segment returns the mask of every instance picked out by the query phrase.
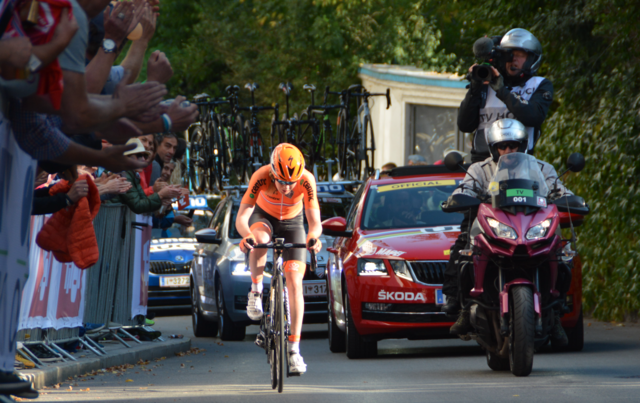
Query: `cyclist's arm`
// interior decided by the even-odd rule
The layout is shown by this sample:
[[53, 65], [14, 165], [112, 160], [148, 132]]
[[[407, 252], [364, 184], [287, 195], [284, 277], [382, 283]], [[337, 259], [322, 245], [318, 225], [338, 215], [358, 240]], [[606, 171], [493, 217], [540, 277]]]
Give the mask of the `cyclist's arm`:
[[237, 230], [240, 235], [244, 238], [251, 234], [249, 224], [249, 220], [254, 210], [255, 205], [247, 204], [240, 204], [240, 205], [235, 224]]
[[307, 241], [311, 239], [316, 239], [320, 237], [322, 233], [321, 219], [320, 210], [318, 209], [305, 209], [305, 213], [308, 223], [309, 227], [309, 231], [307, 237]]

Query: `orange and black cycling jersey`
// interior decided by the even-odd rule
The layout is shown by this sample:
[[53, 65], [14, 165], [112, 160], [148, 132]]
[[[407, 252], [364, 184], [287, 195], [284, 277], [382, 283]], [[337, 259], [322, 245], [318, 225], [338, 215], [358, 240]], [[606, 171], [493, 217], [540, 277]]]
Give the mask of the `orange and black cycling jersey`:
[[316, 184], [314, 176], [308, 171], [304, 170], [301, 178], [293, 189], [291, 197], [287, 197], [279, 192], [269, 174], [271, 167], [268, 165], [257, 170], [252, 176], [247, 190], [240, 203], [253, 206], [257, 203], [259, 207], [270, 215], [280, 220], [285, 220], [293, 218], [302, 212], [303, 206], [308, 209], [319, 209], [319, 206], [316, 193]]

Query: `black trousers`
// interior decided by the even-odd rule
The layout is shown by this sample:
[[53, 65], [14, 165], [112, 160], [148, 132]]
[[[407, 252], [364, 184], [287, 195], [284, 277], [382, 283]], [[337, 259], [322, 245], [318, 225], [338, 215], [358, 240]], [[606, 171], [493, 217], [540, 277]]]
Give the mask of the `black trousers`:
[[465, 212], [461, 225], [461, 232], [454, 244], [450, 250], [449, 262], [444, 273], [444, 281], [442, 291], [448, 297], [459, 298], [459, 293], [458, 280], [460, 273], [461, 261], [460, 250], [465, 249], [467, 245], [470, 227], [477, 215], [477, 208], [472, 209], [472, 210]]

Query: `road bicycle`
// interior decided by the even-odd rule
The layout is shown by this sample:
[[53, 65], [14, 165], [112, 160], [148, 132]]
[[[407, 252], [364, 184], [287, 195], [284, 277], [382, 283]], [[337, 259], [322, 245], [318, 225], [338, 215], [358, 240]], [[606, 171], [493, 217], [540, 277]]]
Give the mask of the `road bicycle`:
[[212, 99], [207, 93], [195, 95], [194, 101], [198, 106], [201, 118], [199, 123], [192, 126], [188, 132], [187, 162], [188, 176], [190, 183], [190, 187], [198, 193], [212, 192], [216, 193], [223, 188], [223, 173], [225, 165], [223, 149], [224, 145], [218, 129], [218, 121], [215, 110], [217, 106], [229, 102], [223, 99]]
[[255, 92], [260, 86], [256, 83], [247, 83], [244, 88], [248, 89], [251, 93], [251, 107], [238, 107], [237, 110], [245, 110], [250, 112], [250, 118], [245, 122], [244, 129], [244, 141], [243, 146], [244, 162], [242, 165], [241, 176], [242, 180], [248, 183], [253, 173], [265, 164], [264, 152], [263, 147], [264, 143], [259, 129], [260, 123], [258, 119], [258, 115], [259, 111], [274, 110], [276, 107], [264, 106], [256, 106], [255, 101]]
[[218, 127], [222, 140], [225, 181], [229, 181], [231, 184], [236, 185], [242, 183], [242, 172], [247, 155], [245, 147], [245, 139], [244, 118], [240, 112], [240, 108], [238, 98], [240, 87], [236, 85], [231, 85], [226, 87], [225, 91], [227, 103], [229, 107], [228, 113], [217, 110], [217, 117]]
[[[373, 173], [375, 158], [375, 141], [368, 98], [378, 96], [385, 96], [387, 101], [387, 110], [391, 105], [389, 88], [385, 93], [369, 93], [362, 85], [356, 84], [351, 86], [346, 90], [339, 92], [331, 92], [327, 90], [327, 94], [340, 95], [341, 103], [346, 106], [338, 114], [337, 131], [337, 152], [339, 172], [342, 179], [351, 180], [364, 180]], [[351, 117], [349, 106], [351, 99], [356, 99], [357, 113]]]
[[[270, 366], [271, 384], [273, 389], [277, 389], [280, 394], [283, 390], [284, 377], [299, 376], [299, 373], [292, 373], [288, 371], [287, 343], [290, 332], [291, 319], [290, 315], [289, 300], [284, 278], [283, 261], [283, 253], [286, 249], [307, 248], [307, 244], [285, 243], [284, 238], [275, 238], [273, 242], [265, 244], [257, 244], [252, 247], [256, 249], [273, 249], [273, 269], [270, 287], [268, 291], [263, 293], [263, 308], [264, 312], [260, 322], [260, 332], [255, 344], [265, 349]], [[315, 272], [315, 252], [311, 252], [311, 270]], [[249, 268], [249, 253], [245, 254], [245, 264]]]
[[293, 89], [293, 85], [290, 83], [283, 83], [285, 82], [279, 84], [279, 88], [285, 95], [285, 112], [282, 116], [282, 120], [278, 120], [279, 112], [279, 104], [275, 103], [274, 113], [272, 119], [271, 131], [270, 135], [271, 143], [271, 152], [277, 144], [283, 143], [296, 144], [296, 137], [295, 130], [297, 127], [293, 122], [298, 120], [297, 114], [294, 114], [293, 118], [290, 119], [289, 108], [289, 98]]
[[303, 88], [309, 92], [311, 96], [311, 103], [301, 114], [301, 121], [310, 121], [311, 123], [303, 125], [299, 133], [299, 137], [298, 141], [301, 150], [309, 162], [310, 170], [316, 169], [320, 168], [320, 163], [332, 164], [337, 161], [328, 159], [327, 156], [333, 155], [335, 151], [336, 140], [333, 131], [330, 120], [330, 112], [334, 110], [346, 108], [343, 104], [334, 105], [327, 105], [329, 86], [325, 90], [323, 105], [315, 105], [315, 94], [316, 89], [315, 85], [305, 84]]

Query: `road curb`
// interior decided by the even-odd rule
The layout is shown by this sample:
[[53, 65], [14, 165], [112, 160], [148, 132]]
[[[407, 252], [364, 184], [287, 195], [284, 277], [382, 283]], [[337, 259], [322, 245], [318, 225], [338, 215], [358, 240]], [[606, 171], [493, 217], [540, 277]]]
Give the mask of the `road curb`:
[[[176, 353], [190, 350], [192, 341], [188, 338], [177, 340], [169, 340], [162, 342], [144, 342], [144, 344], [138, 344], [126, 349], [119, 349], [117, 352], [109, 353], [103, 356], [97, 356], [82, 358], [76, 358], [78, 362], [62, 362], [51, 364], [40, 369], [22, 370], [18, 372], [23, 379], [32, 381], [35, 389], [40, 389], [47, 385], [52, 385], [65, 381], [70, 377], [77, 375], [81, 375], [94, 370], [126, 364], [136, 364], [140, 359], [147, 360], [172, 356]], [[87, 351], [86, 354], [92, 354]]]

